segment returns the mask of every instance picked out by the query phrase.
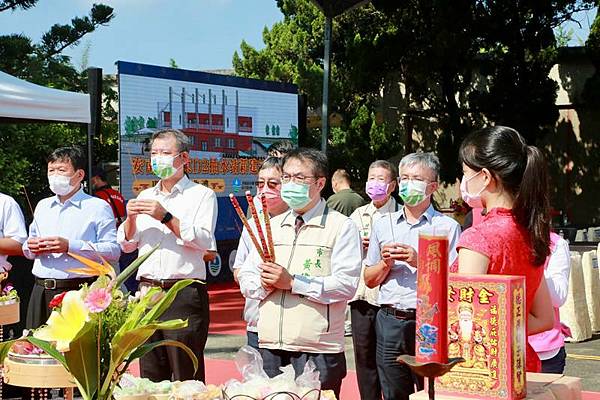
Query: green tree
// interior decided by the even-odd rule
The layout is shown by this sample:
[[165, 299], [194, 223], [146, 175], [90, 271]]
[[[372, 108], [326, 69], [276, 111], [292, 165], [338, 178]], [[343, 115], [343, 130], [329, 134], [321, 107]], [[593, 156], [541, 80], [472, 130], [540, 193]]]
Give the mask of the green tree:
[[297, 126], [293, 125], [290, 126], [289, 135], [290, 139], [296, 144], [298, 144], [298, 130]]
[[[25, 80], [45, 86], [72, 91], [86, 91], [87, 85], [85, 74], [75, 68], [68, 57], [62, 54], [64, 49], [78, 44], [85, 35], [106, 24], [114, 17], [113, 8], [100, 4], [94, 4], [88, 16], [73, 18], [70, 24], [54, 24], [36, 44], [28, 37], [21, 34], [10, 34], [0, 35], [0, 70]], [[23, 199], [23, 189], [25, 185], [33, 201], [48, 194], [46, 172], [46, 157], [54, 148], [75, 144], [86, 145], [86, 130], [75, 124], [43, 123], [30, 124], [0, 124], [0, 166], [2, 170], [2, 179], [0, 179], [0, 191], [13, 195], [19, 200]], [[104, 134], [94, 139], [96, 157], [102, 157], [102, 161], [116, 159], [116, 112], [110, 105], [117, 95], [110, 86], [110, 80], [105, 80], [105, 89], [103, 121], [102, 126]], [[0, 0], [0, 12], [13, 12], [17, 14], [35, 6], [38, 0]], [[107, 134], [112, 131], [112, 136]]]
[[157, 118], [153, 118], [149, 117], [146, 123], [146, 128], [152, 129], [156, 129], [157, 127]]
[[[331, 130], [329, 141], [329, 158], [334, 169], [353, 159], [353, 171], [362, 180], [370, 161], [379, 158], [388, 158], [417, 149], [437, 151], [443, 163], [442, 178], [452, 183], [461, 171], [457, 163], [457, 149], [465, 135], [472, 130], [490, 123], [500, 123], [515, 127], [532, 143], [552, 130], [558, 116], [555, 104], [556, 84], [547, 76], [558, 55], [553, 29], [572, 16], [573, 12], [591, 7], [593, 2], [582, 0], [563, 0], [556, 2], [509, 2], [466, 0], [447, 1], [437, 0], [409, 0], [401, 2], [375, 0], [369, 4], [352, 10], [335, 19], [333, 25], [331, 111], [342, 114], [343, 124]], [[256, 50], [244, 42], [232, 57], [236, 75], [295, 83], [307, 98], [309, 110], [318, 114], [321, 100], [323, 17], [310, 0], [277, 0], [284, 19], [263, 30], [264, 49]], [[313, 129], [302, 143], [318, 147], [319, 129]]]

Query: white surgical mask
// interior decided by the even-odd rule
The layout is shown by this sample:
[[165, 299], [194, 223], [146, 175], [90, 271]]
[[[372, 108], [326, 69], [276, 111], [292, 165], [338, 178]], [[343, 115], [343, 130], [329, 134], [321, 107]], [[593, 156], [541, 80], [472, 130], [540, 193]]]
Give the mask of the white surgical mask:
[[417, 205], [421, 203], [428, 197], [426, 194], [427, 182], [418, 180], [411, 180], [401, 180], [399, 188], [399, 194], [405, 204], [412, 207]]
[[480, 191], [476, 194], [470, 194], [467, 189], [467, 183], [477, 176], [482, 173], [482, 169], [480, 171], [468, 178], [466, 178], [466, 175], [463, 175], [460, 186], [461, 196], [464, 201], [472, 208], [483, 208], [483, 204], [481, 196], [481, 193], [486, 189], [487, 185], [483, 186]]
[[69, 176], [59, 175], [53, 174], [55, 175], [48, 175], [49, 186], [52, 192], [57, 195], [62, 196], [66, 195], [74, 190], [75, 186], [71, 185], [70, 182], [73, 176]]
[[155, 155], [151, 157], [151, 163], [152, 169], [155, 175], [162, 179], [167, 179], [171, 177], [176, 173], [179, 168], [175, 168], [173, 165], [175, 157], [176, 157], [181, 153], [177, 153], [179, 154], [173, 156], [167, 155]]

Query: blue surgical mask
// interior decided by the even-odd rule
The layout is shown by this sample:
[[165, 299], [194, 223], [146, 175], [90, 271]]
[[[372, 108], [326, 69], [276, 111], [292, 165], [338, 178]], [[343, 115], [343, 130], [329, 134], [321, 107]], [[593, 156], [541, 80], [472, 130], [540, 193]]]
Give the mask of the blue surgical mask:
[[310, 185], [302, 183], [302, 184], [291, 181], [290, 182], [284, 183], [281, 188], [281, 198], [291, 209], [296, 210], [301, 210], [309, 204], [311, 200], [309, 193]]

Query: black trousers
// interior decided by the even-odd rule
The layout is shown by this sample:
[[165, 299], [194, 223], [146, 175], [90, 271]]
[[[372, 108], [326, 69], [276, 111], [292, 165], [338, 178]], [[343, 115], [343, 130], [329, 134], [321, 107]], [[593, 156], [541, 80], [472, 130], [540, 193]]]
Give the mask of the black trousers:
[[566, 363], [566, 353], [564, 345], [557, 354], [553, 357], [549, 359], [541, 361], [542, 365], [542, 373], [546, 373], [563, 374]]
[[[46, 323], [52, 311], [49, 307], [50, 301], [57, 295], [67, 291], [78, 290], [80, 286], [78, 287], [68, 288], [46, 289], [42, 286], [36, 283], [34, 283], [28, 305], [25, 327], [28, 329], [35, 329]], [[93, 282], [94, 278], [92, 278], [88, 281]]]
[[163, 315], [160, 320], [187, 319], [188, 327], [176, 330], [158, 330], [149, 338], [150, 343], [166, 339], [179, 341], [189, 347], [198, 359], [198, 370], [194, 375], [193, 363], [185, 352], [178, 348], [170, 346], [161, 346], [155, 349], [140, 359], [140, 368], [141, 376], [156, 382], [164, 380], [198, 380], [205, 382], [204, 350], [208, 334], [209, 320], [209, 305], [206, 284], [194, 283], [180, 291], [171, 305]]
[[366, 301], [362, 300], [357, 300], [350, 303], [351, 313], [352, 335], [357, 379], [361, 400], [381, 400], [381, 388], [377, 370], [376, 357], [377, 338], [376, 335], [376, 318], [379, 307], [372, 305]]
[[423, 382], [422, 378], [418, 378], [413, 374], [408, 366], [402, 365], [396, 361], [397, 356], [405, 354], [415, 355], [415, 334], [416, 324], [414, 320], [402, 320], [386, 313], [382, 308], [378, 313], [376, 322], [377, 342], [377, 367], [384, 399], [387, 400], [408, 400], [410, 395], [414, 392], [415, 383], [419, 389], [423, 389]]
[[335, 394], [336, 398], [339, 399], [342, 380], [346, 376], [347, 370], [345, 356], [343, 352], [330, 354], [318, 353], [294, 352], [282, 350], [274, 350], [261, 348], [260, 352], [263, 359], [263, 367], [265, 372], [270, 378], [281, 374], [280, 367], [292, 364], [297, 377], [303, 372], [305, 364], [310, 360], [314, 362], [320, 375], [319, 379], [323, 390], [332, 390]]
[[258, 334], [257, 332], [247, 331], [247, 345], [257, 350], [259, 350], [258, 339]]

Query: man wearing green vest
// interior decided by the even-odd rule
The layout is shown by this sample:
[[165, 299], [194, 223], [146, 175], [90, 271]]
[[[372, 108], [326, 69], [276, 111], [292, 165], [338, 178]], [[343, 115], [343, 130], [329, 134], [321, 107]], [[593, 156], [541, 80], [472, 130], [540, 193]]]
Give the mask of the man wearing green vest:
[[290, 210], [272, 219], [271, 224], [274, 242], [275, 262], [261, 262], [255, 249], [242, 267], [238, 276], [243, 296], [260, 299], [258, 328], [259, 344], [264, 363], [264, 371], [272, 377], [280, 373], [280, 367], [291, 364], [299, 375], [309, 360], [314, 363], [320, 375], [321, 389], [333, 390], [338, 399], [342, 380], [346, 374], [346, 362], [344, 354], [344, 325], [346, 303], [354, 296], [361, 269], [361, 244], [358, 228], [349, 218], [329, 208], [321, 197], [321, 192], [325, 186], [327, 173], [327, 158], [321, 151], [300, 148], [290, 152], [283, 159], [281, 198], [289, 205]]

